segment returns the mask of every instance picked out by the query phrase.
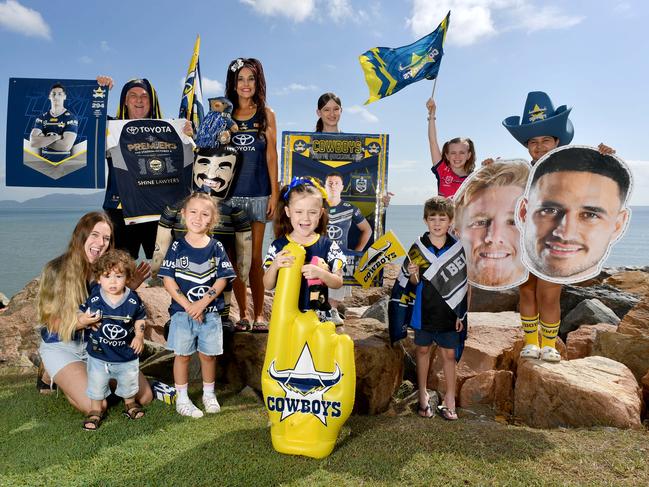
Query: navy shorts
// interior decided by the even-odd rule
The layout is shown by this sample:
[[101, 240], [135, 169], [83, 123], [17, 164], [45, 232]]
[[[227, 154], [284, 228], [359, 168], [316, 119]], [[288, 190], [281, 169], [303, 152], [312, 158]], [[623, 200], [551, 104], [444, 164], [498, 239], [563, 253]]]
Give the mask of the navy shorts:
[[429, 346], [435, 343], [441, 348], [454, 349], [460, 344], [460, 335], [457, 331], [441, 332], [432, 332], [414, 329], [415, 333], [414, 343], [418, 346]]

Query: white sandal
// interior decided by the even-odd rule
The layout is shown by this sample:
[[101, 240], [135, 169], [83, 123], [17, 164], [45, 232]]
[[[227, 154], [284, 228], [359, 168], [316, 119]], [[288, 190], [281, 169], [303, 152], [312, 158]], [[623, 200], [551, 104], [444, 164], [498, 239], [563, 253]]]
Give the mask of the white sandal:
[[553, 347], [548, 346], [544, 346], [541, 350], [541, 360], [551, 363], [557, 363], [561, 361], [561, 356], [559, 352]]
[[541, 353], [541, 349], [537, 345], [529, 344], [524, 346], [520, 353], [520, 358], [533, 359], [539, 359]]

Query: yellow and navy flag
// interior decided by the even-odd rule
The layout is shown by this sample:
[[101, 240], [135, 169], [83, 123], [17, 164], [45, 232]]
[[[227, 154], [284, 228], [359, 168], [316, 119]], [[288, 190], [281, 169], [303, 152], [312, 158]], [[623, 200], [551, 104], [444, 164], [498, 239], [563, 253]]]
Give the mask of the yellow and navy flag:
[[445, 18], [435, 31], [407, 46], [395, 48], [376, 47], [371, 49], [358, 57], [363, 69], [370, 94], [365, 104], [368, 104], [393, 94], [412, 83], [424, 79], [432, 80], [437, 77], [443, 53], [443, 46], [450, 19], [450, 10]]
[[204, 115], [202, 100], [202, 90], [199, 61], [200, 40], [200, 36], [197, 36], [193, 54], [189, 66], [183, 90], [179, 113], [179, 118], [185, 118], [191, 122], [195, 134], [196, 133]]

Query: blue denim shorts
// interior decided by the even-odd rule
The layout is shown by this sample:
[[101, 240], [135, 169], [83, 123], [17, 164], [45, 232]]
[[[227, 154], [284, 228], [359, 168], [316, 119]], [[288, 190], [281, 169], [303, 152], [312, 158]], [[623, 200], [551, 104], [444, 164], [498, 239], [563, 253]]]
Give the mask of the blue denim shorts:
[[82, 340], [62, 341], [49, 343], [42, 340], [39, 349], [39, 353], [44, 366], [50, 377], [54, 379], [59, 371], [71, 363], [76, 362], [86, 362], [88, 357], [86, 350], [87, 343]]
[[186, 356], [191, 355], [197, 351], [209, 356], [221, 355], [223, 352], [223, 335], [221, 319], [218, 313], [206, 313], [202, 323], [193, 319], [185, 312], [177, 312], [171, 316], [171, 322], [167, 344], [167, 349], [172, 351], [177, 355], [181, 355]]
[[250, 222], [260, 222], [264, 223], [268, 221], [267, 215], [266, 215], [269, 196], [252, 197], [242, 196], [234, 196], [223, 202], [232, 208], [237, 207], [246, 212], [247, 215]]
[[418, 346], [430, 346], [434, 342], [441, 348], [454, 349], [459, 345], [460, 339], [460, 335], [457, 331], [441, 332], [430, 332], [423, 330], [414, 329], [415, 333], [414, 343]]
[[89, 356], [87, 363], [88, 386], [86, 392], [88, 397], [93, 400], [102, 400], [110, 395], [110, 390], [109, 383], [110, 379], [115, 379], [117, 383], [117, 387], [115, 391], [116, 395], [123, 398], [132, 398], [139, 392], [139, 359], [126, 362], [108, 362]]

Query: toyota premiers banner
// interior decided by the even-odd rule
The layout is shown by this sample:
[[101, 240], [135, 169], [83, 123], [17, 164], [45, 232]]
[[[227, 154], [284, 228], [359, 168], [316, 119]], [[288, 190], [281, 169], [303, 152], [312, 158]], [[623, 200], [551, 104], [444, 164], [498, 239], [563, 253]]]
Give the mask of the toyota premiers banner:
[[[294, 176], [311, 176], [319, 179], [327, 191], [330, 208], [329, 214], [328, 237], [337, 242], [347, 257], [344, 284], [349, 285], [359, 285], [354, 276], [360, 257], [369, 246], [384, 233], [385, 214], [381, 196], [387, 191], [388, 134], [282, 132], [282, 183], [287, 185]], [[379, 278], [375, 284], [381, 283]]]
[[10, 78], [9, 85], [6, 154], [6, 181], [8, 186], [77, 188], [105, 188], [105, 131], [108, 90], [99, 86], [95, 80], [42, 79]]

